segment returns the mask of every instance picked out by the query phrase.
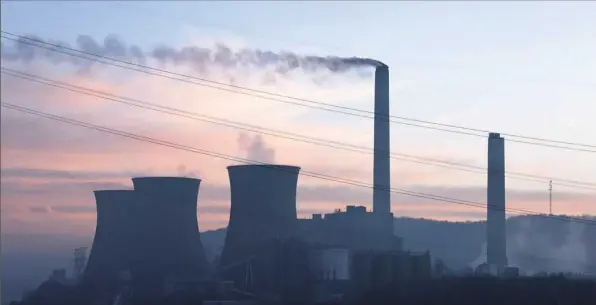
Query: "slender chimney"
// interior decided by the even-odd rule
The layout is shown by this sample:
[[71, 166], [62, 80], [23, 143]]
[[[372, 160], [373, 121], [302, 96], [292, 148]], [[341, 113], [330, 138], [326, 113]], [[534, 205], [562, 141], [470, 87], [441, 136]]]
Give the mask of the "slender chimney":
[[488, 174], [487, 197], [487, 263], [502, 268], [508, 265], [506, 250], [506, 215], [505, 210], [506, 206], [505, 201], [505, 164], [504, 139], [497, 133], [490, 133], [488, 147]]
[[374, 151], [373, 182], [374, 186], [373, 197], [373, 212], [378, 213], [390, 213], [390, 150], [389, 99], [389, 73], [388, 66], [381, 65], [376, 68], [375, 75], [375, 91], [374, 114]]

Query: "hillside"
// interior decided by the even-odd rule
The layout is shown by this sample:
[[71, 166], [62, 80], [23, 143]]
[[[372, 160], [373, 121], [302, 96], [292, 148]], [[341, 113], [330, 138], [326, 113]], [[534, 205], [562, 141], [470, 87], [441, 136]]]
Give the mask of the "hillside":
[[[582, 272], [596, 272], [596, 225], [584, 224], [558, 219], [535, 216], [518, 216], [509, 218], [507, 222], [508, 248], [508, 257], [511, 265], [516, 265], [531, 271], [546, 270], [566, 270]], [[473, 222], [453, 222], [408, 218], [395, 218], [394, 233], [403, 238], [405, 249], [416, 251], [430, 251], [433, 257], [442, 259], [450, 268], [462, 268], [471, 264], [477, 264], [483, 261], [482, 255], [484, 248], [486, 225], [485, 221]], [[202, 234], [202, 240], [210, 260], [218, 255], [224, 243], [225, 235], [225, 229], [220, 229], [213, 231], [207, 231]]]
[[[508, 238], [508, 256], [511, 264], [531, 270], [563, 270], [596, 272], [596, 225], [582, 224], [555, 219], [533, 216], [510, 217], [507, 222]], [[2, 234], [1, 276], [2, 286], [2, 301], [19, 298], [25, 289], [33, 289], [45, 280], [53, 268], [72, 267], [71, 258], [71, 250], [75, 247], [91, 244], [92, 236], [80, 236], [62, 235], [58, 236], [40, 235]], [[395, 234], [404, 238], [404, 248], [417, 251], [429, 250], [434, 257], [442, 259], [451, 268], [458, 269], [475, 262], [483, 261], [482, 255], [486, 222], [448, 222], [425, 219], [395, 218]], [[208, 258], [212, 259], [221, 252], [225, 238], [226, 230], [222, 228], [217, 230], [202, 232], [202, 240]], [[584, 217], [594, 220], [596, 217]]]

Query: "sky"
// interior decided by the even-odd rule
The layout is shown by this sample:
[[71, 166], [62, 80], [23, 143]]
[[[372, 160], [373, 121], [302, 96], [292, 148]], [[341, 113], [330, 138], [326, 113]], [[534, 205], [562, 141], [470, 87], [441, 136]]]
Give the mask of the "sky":
[[[222, 44], [235, 51], [245, 48], [321, 56], [366, 57], [380, 60], [390, 66], [392, 115], [507, 133], [596, 145], [590, 131], [596, 130], [596, 28], [596, 3], [592, 2], [275, 2], [98, 2], [2, 1], [1, 30], [75, 45], [81, 34], [102, 44], [108, 36], [149, 51], [159, 46], [216, 48]], [[234, 162], [103, 133], [2, 108], [1, 134], [2, 234], [92, 237], [95, 224], [94, 189], [131, 188], [131, 177], [143, 175], [178, 175], [202, 178], [199, 200], [199, 228], [203, 231], [227, 226], [230, 196], [226, 167]], [[75, 93], [2, 74], [2, 101], [102, 126], [255, 161], [297, 165], [305, 171], [372, 183], [372, 156], [205, 123]], [[69, 62], [56, 63], [39, 54], [32, 61], [2, 59], [1, 66], [95, 90], [224, 119], [361, 146], [372, 147], [373, 120], [272, 101], [96, 63], [84, 70]], [[271, 68], [210, 66], [207, 73], [188, 63], [149, 61], [148, 65], [181, 74], [347, 107], [373, 111], [373, 70], [364, 68], [336, 74], [322, 68], [313, 72], [298, 69], [281, 75]], [[487, 139], [399, 124], [391, 124], [391, 152], [486, 167]], [[485, 203], [486, 175], [392, 159], [392, 187], [476, 202]], [[596, 154], [551, 148], [506, 141], [506, 171], [596, 183]], [[298, 211], [301, 218], [351, 205], [371, 206], [372, 190], [303, 176], [299, 178]], [[449, 220], [484, 220], [486, 210], [450, 203], [392, 194], [392, 210], [395, 215]], [[507, 179], [507, 205], [512, 208], [548, 213], [548, 183]], [[554, 185], [553, 212], [563, 214], [596, 214], [596, 191]], [[13, 52], [13, 42], [2, 38], [3, 52]]]

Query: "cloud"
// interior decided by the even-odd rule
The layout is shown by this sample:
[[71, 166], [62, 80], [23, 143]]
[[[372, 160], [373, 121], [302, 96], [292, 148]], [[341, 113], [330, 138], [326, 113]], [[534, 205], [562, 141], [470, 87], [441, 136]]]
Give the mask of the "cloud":
[[273, 148], [269, 148], [264, 141], [262, 136], [258, 134], [251, 138], [250, 136], [245, 133], [240, 133], [238, 137], [238, 144], [241, 151], [247, 160], [263, 163], [267, 163], [271, 164], [275, 163], [275, 151]]
[[49, 207], [45, 206], [41, 206], [37, 207], [30, 207], [29, 210], [30, 212], [35, 213], [50, 213], [51, 211], [51, 209]]
[[29, 207], [29, 211], [33, 213], [56, 213], [73, 214], [77, 214], [84, 213], [82, 214], [93, 213], [93, 215], [96, 211], [95, 207], [87, 206], [74, 206], [63, 205], [59, 206], [43, 206]]
[[[328, 185], [306, 184], [299, 181], [297, 196], [299, 209], [311, 209], [315, 206], [325, 202], [318, 211], [332, 211], [331, 204], [340, 207], [347, 205], [368, 205], [372, 200], [372, 189], [341, 184]], [[2, 193], [7, 196], [19, 196], [35, 194], [54, 194], [59, 195], [68, 192], [84, 193], [97, 189], [123, 189], [130, 188], [130, 184], [110, 182], [100, 182], [69, 179], [65, 181], [60, 180], [41, 183], [17, 182], [11, 181], [2, 183]], [[451, 215], [458, 215], [463, 216], [470, 208], [452, 203], [405, 195], [392, 193], [392, 206], [397, 213], [404, 209], [413, 210], [419, 209], [427, 214], [431, 207], [441, 213], [449, 214], [449, 209], [453, 211]], [[426, 194], [470, 201], [482, 204], [486, 195], [486, 189], [482, 187], [457, 187], [427, 186], [410, 186], [409, 191], [421, 194]], [[207, 179], [207, 183], [203, 183], [199, 191], [199, 208], [211, 213], [227, 211], [230, 198], [229, 186], [225, 184], [210, 183]], [[51, 170], [53, 171], [11, 168], [7, 173], [18, 173], [18, 177], [48, 178], [47, 173], [53, 173], [48, 177], [94, 177], [117, 177], [128, 180], [133, 177], [121, 172], [86, 173]], [[507, 191], [508, 207], [515, 206], [542, 200], [544, 195], [541, 191], [510, 189]], [[591, 193], [571, 192], [557, 194], [560, 201], [575, 205], [580, 209], [596, 201], [596, 195]], [[467, 210], [462, 212], [461, 208]]]
[[3, 178], [53, 178], [75, 180], [87, 179], [118, 178], [138, 176], [143, 175], [143, 173], [137, 172], [111, 172], [89, 171], [70, 171], [51, 169], [27, 168], [0, 168], [0, 176]]

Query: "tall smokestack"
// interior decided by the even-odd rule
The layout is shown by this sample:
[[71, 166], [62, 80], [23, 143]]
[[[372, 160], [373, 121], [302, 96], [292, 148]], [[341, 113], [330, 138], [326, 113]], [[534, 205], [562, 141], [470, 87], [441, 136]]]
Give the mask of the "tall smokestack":
[[390, 133], [389, 116], [390, 112], [389, 99], [389, 73], [388, 66], [381, 64], [375, 69], [375, 91], [374, 114], [374, 151], [373, 182], [374, 186], [373, 195], [373, 212], [386, 214], [390, 213]]
[[506, 215], [505, 210], [506, 206], [505, 199], [505, 164], [504, 139], [497, 133], [490, 133], [488, 145], [488, 174], [487, 197], [487, 263], [502, 268], [508, 265], [506, 250]]
[[132, 208], [134, 201], [134, 191], [130, 190], [102, 190], [98, 191], [94, 191], [96, 201], [97, 219], [96, 229], [92, 247], [89, 258], [83, 277], [84, 282], [109, 282], [117, 279], [120, 273], [129, 269], [129, 245], [131, 241], [129, 231]]
[[232, 265], [240, 263], [258, 251], [265, 245], [278, 238], [284, 238], [291, 237], [294, 232], [297, 220], [296, 203], [296, 190], [299, 171], [299, 167], [283, 165], [237, 165], [228, 167], [231, 193], [231, 201], [230, 218], [224, 247], [219, 265], [222, 271]]
[[144, 177], [132, 179], [139, 203], [137, 207], [135, 240], [134, 245], [136, 254], [132, 274], [134, 283], [136, 278], [143, 292], [157, 293], [161, 289], [165, 280], [200, 280], [206, 276], [209, 268], [201, 241], [198, 225], [197, 212], [197, 202], [199, 187], [201, 180], [192, 178], [174, 177]]

